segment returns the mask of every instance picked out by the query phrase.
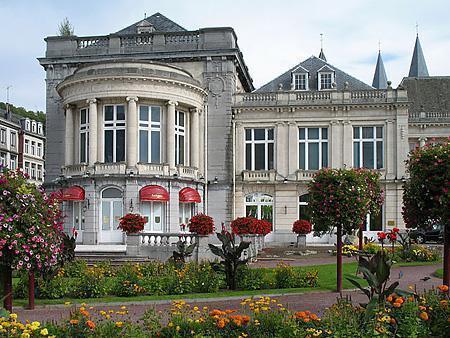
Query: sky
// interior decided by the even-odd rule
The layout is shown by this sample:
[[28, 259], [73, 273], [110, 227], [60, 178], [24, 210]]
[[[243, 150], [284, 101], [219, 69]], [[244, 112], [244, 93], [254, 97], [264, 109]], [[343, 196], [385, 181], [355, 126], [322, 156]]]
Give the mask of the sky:
[[2, 43], [0, 47], [0, 101], [6, 101], [7, 89], [10, 85], [10, 102], [28, 109], [45, 111], [45, 73], [36, 58], [45, 56], [45, 37], [57, 35], [59, 24], [66, 16], [73, 25], [77, 36], [106, 35], [117, 31], [152, 14], [159, 12], [189, 30], [207, 27], [233, 27], [238, 37], [238, 41], [256, 88], [261, 86], [312, 55], [318, 55], [320, 48], [320, 34], [323, 34], [323, 48], [329, 63], [371, 85], [380, 41], [382, 54], [388, 78], [395, 88], [409, 70], [416, 34], [416, 24], [430, 75], [450, 75], [450, 24], [448, 20], [450, 0], [368, 0], [322, 1], [287, 0], [269, 1], [229, 0], [225, 1], [203, 0], [177, 1], [173, 0], [79, 0], [75, 1], [57, 0], [53, 1], [41, 0], [0, 0], [0, 36]]

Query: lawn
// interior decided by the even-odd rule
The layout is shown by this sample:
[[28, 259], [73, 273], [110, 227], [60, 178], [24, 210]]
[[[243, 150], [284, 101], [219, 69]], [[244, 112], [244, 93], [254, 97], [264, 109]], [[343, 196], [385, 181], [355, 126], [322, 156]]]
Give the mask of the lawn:
[[[99, 298], [77, 299], [68, 298], [64, 299], [36, 299], [36, 305], [59, 304], [63, 304], [67, 302], [74, 303], [121, 303], [147, 301], [184, 299], [205, 298], [240, 297], [259, 295], [277, 295], [293, 293], [298, 293], [322, 291], [334, 291], [336, 287], [336, 264], [328, 264], [326, 265], [300, 267], [294, 267], [294, 269], [313, 270], [318, 270], [318, 287], [310, 288], [296, 288], [274, 289], [252, 290], [239, 290], [235, 291], [223, 290], [212, 293], [194, 293], [174, 295], [150, 295], [130, 297], [124, 297], [110, 296]], [[361, 283], [366, 286], [365, 281], [356, 276], [357, 262], [343, 264], [343, 289], [354, 289], [353, 285], [344, 278], [350, 276], [355, 278]], [[23, 306], [27, 304], [27, 299], [14, 299], [14, 306]], [[265, 274], [270, 275], [274, 273], [274, 268], [261, 268]]]
[[438, 277], [439, 278], [443, 278], [443, 268], [439, 268], [441, 269], [437, 269], [434, 274], [434, 276]]

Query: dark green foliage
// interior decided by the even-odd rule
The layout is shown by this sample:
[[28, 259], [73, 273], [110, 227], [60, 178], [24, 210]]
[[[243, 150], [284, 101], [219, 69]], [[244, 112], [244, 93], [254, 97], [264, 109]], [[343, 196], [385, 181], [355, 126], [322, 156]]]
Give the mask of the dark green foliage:
[[[21, 107], [15, 107], [14, 105], [8, 104], [11, 112], [20, 116], [29, 118], [43, 123], [44, 125], [46, 122], [46, 116], [44, 112], [40, 111], [36, 111], [26, 110], [25, 108]], [[0, 102], [0, 109], [6, 110], [6, 103], [2, 102]]]
[[236, 282], [237, 270], [239, 266], [247, 264], [248, 259], [241, 259], [242, 254], [245, 250], [249, 248], [250, 242], [241, 241], [238, 246], [235, 243], [235, 237], [231, 233], [225, 232], [223, 233], [217, 233], [218, 239], [222, 242], [222, 246], [220, 247], [210, 244], [209, 243], [209, 247], [213, 254], [221, 258], [220, 268], [218, 264], [214, 265], [217, 270], [225, 271], [226, 281], [227, 287], [232, 290], [236, 290]]
[[186, 259], [192, 256], [193, 253], [198, 243], [194, 243], [190, 245], [186, 245], [186, 242], [180, 239], [177, 243], [177, 251], [173, 251], [173, 254], [171, 258], [170, 258], [178, 267], [182, 266], [186, 263]]

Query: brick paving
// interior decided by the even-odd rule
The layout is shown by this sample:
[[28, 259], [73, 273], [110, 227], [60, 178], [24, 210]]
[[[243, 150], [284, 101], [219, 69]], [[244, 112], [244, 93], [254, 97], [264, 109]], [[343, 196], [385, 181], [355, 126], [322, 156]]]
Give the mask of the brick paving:
[[[400, 281], [400, 288], [405, 290], [411, 285], [416, 287], [418, 291], [436, 286], [441, 284], [441, 280], [432, 276], [436, 269], [440, 267], [440, 264], [424, 266], [396, 267], [391, 270], [391, 282]], [[273, 295], [278, 301], [284, 304], [288, 308], [295, 311], [304, 310], [308, 310], [320, 313], [335, 302], [339, 294], [335, 292], [327, 291], [311, 292], [300, 294]], [[60, 321], [68, 318], [69, 314], [72, 309], [70, 306], [56, 305], [48, 305], [46, 306], [37, 306], [35, 310], [26, 310], [18, 307], [14, 309], [21, 319], [25, 319], [43, 321]], [[138, 320], [149, 307], [154, 307], [157, 311], [166, 309], [170, 307], [170, 301], [144, 301], [117, 304], [113, 303], [105, 304], [88, 304], [88, 306], [94, 306], [97, 311], [113, 309], [111, 310], [120, 311], [120, 305], [126, 305], [129, 312], [128, 317], [134, 320]], [[206, 299], [197, 299], [188, 300], [186, 301], [194, 306], [213, 308], [223, 308], [240, 309], [240, 302], [245, 296], [233, 297]], [[349, 296], [355, 302], [362, 302], [366, 301], [365, 296], [359, 291], [354, 290], [343, 292], [343, 296]], [[334, 262], [329, 259], [321, 263], [324, 264]], [[262, 265], [271, 265], [266, 262], [258, 262]], [[425, 277], [429, 277], [427, 281], [420, 280]]]

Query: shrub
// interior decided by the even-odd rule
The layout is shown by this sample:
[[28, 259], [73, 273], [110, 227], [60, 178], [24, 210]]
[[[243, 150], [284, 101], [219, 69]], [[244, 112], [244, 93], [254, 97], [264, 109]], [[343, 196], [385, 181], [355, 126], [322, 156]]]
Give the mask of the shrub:
[[237, 288], [245, 290], [258, 290], [268, 288], [270, 287], [270, 283], [265, 277], [264, 271], [261, 269], [252, 269], [245, 265], [239, 267], [237, 275]]
[[382, 249], [381, 248], [379, 245], [378, 245], [374, 243], [368, 243], [364, 245], [363, 250], [365, 253], [370, 254], [375, 254]]
[[94, 267], [88, 267], [84, 273], [76, 278], [74, 282], [74, 290], [71, 296], [75, 298], [96, 298], [106, 296], [111, 290], [111, 285], [107, 281], [104, 275], [100, 273], [98, 269]]
[[296, 269], [284, 263], [280, 263], [277, 265], [277, 269], [275, 269], [275, 284], [276, 288], [289, 288], [312, 287], [316, 287], [318, 284], [318, 274], [317, 270], [311, 271], [307, 271], [300, 269]]
[[193, 216], [189, 221], [188, 225], [190, 233], [191, 232], [196, 233], [200, 235], [209, 235], [213, 233], [214, 231], [214, 223], [213, 218], [204, 214], [200, 214]]
[[296, 220], [293, 225], [292, 232], [296, 233], [298, 235], [304, 235], [309, 234], [312, 230], [312, 226], [310, 222], [306, 220]]
[[128, 264], [123, 266], [118, 270], [112, 286], [112, 294], [119, 296], [134, 296], [145, 293], [146, 289], [142, 286], [143, 276], [140, 265], [138, 264]]
[[233, 233], [239, 235], [256, 234], [257, 232], [258, 222], [257, 224], [257, 219], [253, 217], [239, 217], [231, 222], [231, 226], [232, 230]]
[[118, 227], [120, 229], [128, 234], [132, 234], [137, 233], [143, 230], [145, 225], [147, 222], [146, 218], [138, 214], [129, 213], [119, 219], [121, 220], [120, 221]]

